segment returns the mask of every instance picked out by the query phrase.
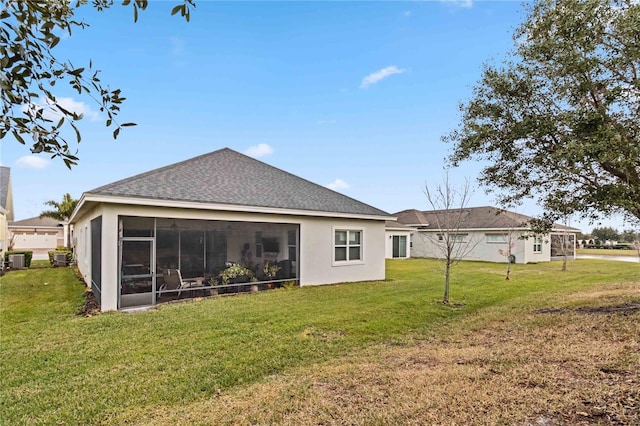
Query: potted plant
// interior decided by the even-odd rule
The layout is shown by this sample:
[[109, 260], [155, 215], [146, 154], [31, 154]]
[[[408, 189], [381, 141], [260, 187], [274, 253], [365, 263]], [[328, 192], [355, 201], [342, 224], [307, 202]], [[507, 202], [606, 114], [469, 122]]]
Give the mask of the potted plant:
[[248, 282], [253, 275], [252, 271], [238, 264], [233, 264], [227, 268], [220, 273], [220, 278], [223, 285], [231, 284], [235, 283]]
[[[215, 287], [220, 285], [220, 283], [217, 279], [212, 277], [207, 281], [207, 285]], [[219, 291], [219, 289], [217, 288], [213, 288], [209, 289], [209, 295], [212, 296], [217, 296]]]
[[257, 292], [259, 289], [258, 285], [256, 284], [258, 281], [258, 279], [254, 276], [253, 275], [250, 279], [250, 281], [252, 284], [250, 290], [251, 288], [251, 292]]
[[[275, 278], [278, 272], [281, 268], [280, 266], [279, 266], [275, 263], [270, 261], [266, 261], [264, 266], [263, 268], [263, 272], [267, 278], [267, 279], [271, 280]], [[270, 288], [274, 285], [271, 283], [269, 284]]]

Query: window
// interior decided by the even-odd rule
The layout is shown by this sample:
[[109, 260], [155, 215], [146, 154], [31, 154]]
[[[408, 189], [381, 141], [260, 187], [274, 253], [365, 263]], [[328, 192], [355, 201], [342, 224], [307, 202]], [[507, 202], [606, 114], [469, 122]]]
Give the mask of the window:
[[533, 237], [533, 252], [536, 253], [541, 253], [542, 251], [542, 237], [537, 235]]
[[392, 258], [402, 258], [407, 257], [406, 252], [406, 236], [393, 236], [392, 241]]
[[362, 261], [362, 248], [361, 244], [362, 238], [362, 231], [358, 230], [336, 230], [334, 234], [334, 262], [345, 262]]
[[489, 234], [485, 234], [487, 244], [488, 243], [507, 243], [507, 234], [501, 233], [487, 233]]
[[450, 241], [455, 243], [460, 242], [464, 242], [466, 237], [469, 234], [455, 234], [451, 233], [453, 234], [437, 234], [437, 237], [438, 241], [445, 241], [445, 237], [447, 241]]

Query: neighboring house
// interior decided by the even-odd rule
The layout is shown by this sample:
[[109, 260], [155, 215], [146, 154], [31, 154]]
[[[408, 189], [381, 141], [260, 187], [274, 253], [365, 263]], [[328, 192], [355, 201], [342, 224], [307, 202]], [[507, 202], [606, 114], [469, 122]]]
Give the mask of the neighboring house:
[[109, 184], [84, 193], [71, 219], [78, 268], [100, 302], [102, 311], [155, 304], [170, 298], [181, 298], [212, 291], [225, 291], [243, 286], [228, 278], [235, 263], [248, 267], [262, 286], [271, 286], [275, 280], [265, 272], [265, 266], [276, 264], [279, 268], [276, 278], [295, 282], [302, 286], [385, 279], [385, 220], [393, 219], [388, 213], [226, 148]]
[[3, 260], [4, 253], [10, 244], [8, 228], [8, 223], [14, 220], [14, 213], [12, 189], [10, 167], [0, 166], [0, 254]]
[[385, 224], [385, 258], [411, 258], [411, 233], [416, 230], [411, 227], [395, 221], [388, 220]]
[[517, 213], [503, 210], [493, 207], [472, 207], [474, 208], [454, 209], [447, 211], [432, 211], [406, 210], [395, 214], [398, 222], [413, 227], [411, 255], [417, 257], [437, 258], [442, 257], [440, 247], [443, 239], [443, 230], [436, 224], [445, 222], [449, 214], [460, 218], [458, 227], [449, 225], [449, 229], [456, 228], [453, 238], [457, 240], [456, 244], [466, 245], [467, 253], [463, 260], [474, 260], [494, 262], [506, 262], [510, 247], [511, 260], [516, 263], [527, 263], [547, 261], [563, 257], [563, 247], [570, 259], [575, 259], [575, 249], [576, 235], [580, 230], [555, 223], [550, 234], [538, 235], [533, 233], [529, 225], [531, 217]]
[[33, 260], [44, 260], [48, 259], [48, 252], [54, 250], [59, 246], [63, 246], [65, 241], [64, 234], [64, 223], [58, 220], [46, 217], [36, 217], [8, 223], [9, 233], [14, 245], [13, 250], [29, 250], [33, 251]]

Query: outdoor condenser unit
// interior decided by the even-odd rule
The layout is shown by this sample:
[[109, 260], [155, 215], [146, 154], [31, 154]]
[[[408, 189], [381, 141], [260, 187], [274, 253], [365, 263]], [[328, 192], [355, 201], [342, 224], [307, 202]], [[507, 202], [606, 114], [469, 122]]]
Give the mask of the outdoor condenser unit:
[[67, 266], [67, 257], [66, 253], [54, 253], [54, 266]]
[[8, 259], [10, 263], [12, 269], [24, 269], [25, 267], [25, 255], [23, 254], [13, 254], [8, 256]]

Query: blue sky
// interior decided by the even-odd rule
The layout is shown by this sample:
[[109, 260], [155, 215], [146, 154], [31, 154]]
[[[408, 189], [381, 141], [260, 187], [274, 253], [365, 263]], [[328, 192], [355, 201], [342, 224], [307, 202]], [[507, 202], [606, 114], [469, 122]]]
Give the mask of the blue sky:
[[[70, 58], [75, 66], [85, 66], [90, 58], [101, 73], [102, 81], [121, 89], [127, 99], [119, 116], [119, 122], [136, 122], [138, 126], [125, 129], [115, 142], [93, 103], [60, 86], [57, 96], [66, 98], [67, 105], [86, 114], [79, 126], [84, 140], [77, 146], [80, 163], [70, 171], [58, 160], [49, 160], [47, 156], [31, 156], [27, 148], [8, 138], [2, 141], [1, 164], [11, 167], [16, 220], [39, 215], [48, 199], [60, 200], [67, 191], [75, 198], [98, 186], [225, 147], [233, 149], [392, 213], [409, 208], [430, 209], [423, 191], [425, 183], [441, 183], [444, 160], [451, 148], [439, 140], [459, 123], [458, 104], [468, 99], [486, 61], [500, 61], [513, 46], [511, 35], [525, 15], [520, 2], [466, 1], [386, 2], [228, 2], [198, 1], [188, 24], [178, 16], [170, 16], [170, 10], [178, 1], [153, 1], [134, 24], [132, 8], [116, 5], [100, 14], [88, 6], [80, 8], [77, 15], [91, 25], [62, 40], [56, 50], [59, 58]], [[450, 174], [455, 186], [469, 178], [473, 184], [482, 165], [468, 162]], [[471, 206], [493, 205], [495, 200], [476, 184]], [[541, 211], [532, 201], [515, 210], [532, 216]], [[621, 229], [629, 226], [618, 217], [601, 222]], [[570, 224], [590, 230], [594, 225], [574, 221]]]

